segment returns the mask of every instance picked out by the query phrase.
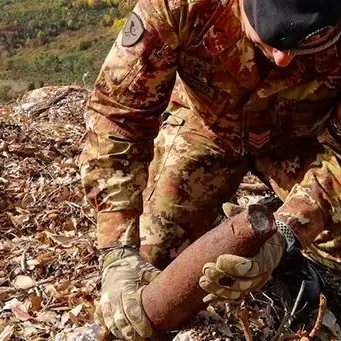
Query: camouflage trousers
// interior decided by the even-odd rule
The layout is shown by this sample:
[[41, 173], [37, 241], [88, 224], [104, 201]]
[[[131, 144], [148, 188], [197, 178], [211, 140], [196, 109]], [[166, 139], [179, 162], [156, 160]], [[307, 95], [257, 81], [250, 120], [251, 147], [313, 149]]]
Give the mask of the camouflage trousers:
[[[168, 264], [191, 243], [208, 231], [222, 213], [222, 204], [228, 202], [235, 193], [245, 174], [250, 171], [266, 183], [270, 185], [278, 197], [284, 200], [295, 183], [300, 182], [317, 153], [322, 152], [322, 146], [306, 141], [287, 148], [266, 153], [261, 156], [247, 157], [232, 155], [185, 121], [174, 116], [170, 116], [163, 124], [155, 143], [155, 154], [149, 170], [149, 179], [147, 187], [144, 193], [144, 210], [140, 221], [141, 255], [161, 270]], [[311, 257], [323, 264], [333, 268], [341, 268], [338, 261], [341, 248], [335, 245], [335, 240], [340, 239], [341, 229], [334, 226], [331, 231], [327, 231], [322, 239], [316, 241], [307, 251]]]

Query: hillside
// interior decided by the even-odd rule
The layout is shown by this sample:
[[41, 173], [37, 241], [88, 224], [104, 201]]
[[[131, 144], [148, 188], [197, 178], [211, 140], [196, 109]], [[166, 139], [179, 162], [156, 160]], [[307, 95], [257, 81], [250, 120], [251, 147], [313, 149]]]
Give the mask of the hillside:
[[0, 104], [5, 102], [27, 90], [31, 90], [46, 85], [62, 85], [79, 84], [91, 87], [98, 73], [100, 67], [127, 15], [135, 1], [105, 0], [0, 0]]

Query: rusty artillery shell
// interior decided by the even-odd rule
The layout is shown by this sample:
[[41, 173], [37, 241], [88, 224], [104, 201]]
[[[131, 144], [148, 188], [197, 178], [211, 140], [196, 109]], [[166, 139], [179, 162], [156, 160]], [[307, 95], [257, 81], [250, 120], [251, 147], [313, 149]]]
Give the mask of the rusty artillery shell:
[[201, 300], [208, 294], [199, 287], [198, 283], [201, 276], [203, 266], [208, 262], [214, 262], [221, 254], [231, 254], [248, 257], [256, 255], [264, 242], [274, 234], [277, 229], [273, 216], [265, 206], [257, 204], [250, 207], [228, 219], [201, 237], [186, 249], [153, 281], [144, 288], [142, 295], [142, 301], [146, 313], [153, 325], [155, 331], [160, 334], [177, 329], [192, 316], [206, 306]]

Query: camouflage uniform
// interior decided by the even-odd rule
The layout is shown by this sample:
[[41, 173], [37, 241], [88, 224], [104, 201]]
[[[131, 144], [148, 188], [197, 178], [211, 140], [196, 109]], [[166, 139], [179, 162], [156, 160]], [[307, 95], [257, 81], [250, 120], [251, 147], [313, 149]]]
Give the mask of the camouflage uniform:
[[[183, 249], [211, 227], [220, 211], [222, 203], [230, 199], [247, 170], [253, 170], [271, 183], [276, 191], [285, 202], [275, 215], [291, 226], [304, 248], [311, 244], [319, 234], [316, 245], [331, 265], [338, 266], [341, 249], [338, 245], [338, 225], [341, 220], [341, 169], [339, 164], [341, 119], [335, 110], [341, 88], [341, 41], [321, 52], [313, 55], [297, 56], [288, 67], [282, 69], [269, 62], [245, 35], [241, 26], [239, 0], [140, 0], [117, 39], [105, 61], [88, 104], [86, 116], [88, 136], [81, 158], [83, 183], [87, 197], [98, 210], [98, 241], [101, 248], [120, 245], [141, 245], [141, 254], [161, 269]], [[171, 115], [160, 127], [160, 117], [167, 107]], [[147, 181], [148, 166], [153, 158], [149, 171], [148, 185], [142, 197]], [[143, 206], [139, 236], [139, 219]], [[153, 139], [158, 135], [153, 149]]]

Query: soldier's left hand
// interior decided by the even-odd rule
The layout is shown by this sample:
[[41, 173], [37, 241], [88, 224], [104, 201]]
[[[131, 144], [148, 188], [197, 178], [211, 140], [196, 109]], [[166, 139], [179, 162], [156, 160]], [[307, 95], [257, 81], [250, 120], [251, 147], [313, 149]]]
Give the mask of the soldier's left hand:
[[202, 289], [209, 293], [203, 300], [206, 301], [221, 299], [232, 301], [242, 299], [250, 292], [258, 289], [268, 281], [272, 272], [278, 265], [285, 250], [286, 243], [284, 237], [280, 232], [276, 232], [272, 237], [268, 239], [262, 247], [257, 255], [251, 258], [242, 257], [228, 254], [219, 256], [215, 263], [211, 262], [204, 265], [203, 270], [203, 275], [200, 279], [199, 284]]

